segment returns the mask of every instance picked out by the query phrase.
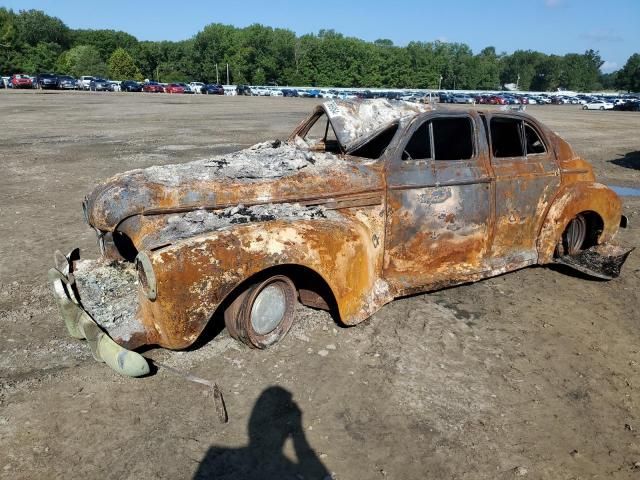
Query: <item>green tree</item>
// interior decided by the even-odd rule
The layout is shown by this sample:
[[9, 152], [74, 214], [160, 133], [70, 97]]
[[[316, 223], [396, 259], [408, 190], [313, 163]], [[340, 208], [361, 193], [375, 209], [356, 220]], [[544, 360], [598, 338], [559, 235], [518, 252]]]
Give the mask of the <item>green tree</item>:
[[108, 61], [108, 69], [110, 78], [118, 80], [123, 80], [132, 79], [140, 81], [143, 80], [142, 74], [134, 61], [132, 56], [125, 50], [122, 48], [117, 48], [110, 57]]
[[640, 92], [640, 54], [636, 53], [631, 55], [622, 69], [618, 71], [617, 78], [617, 86], [622, 89], [626, 90], [629, 92]]
[[54, 43], [59, 45], [63, 48], [67, 48], [70, 44], [70, 30], [60, 19], [46, 15], [45, 13], [39, 10], [28, 10], [19, 12], [15, 19], [19, 41], [35, 47], [39, 43]]
[[93, 46], [79, 45], [63, 53], [59, 58], [57, 64], [57, 68], [60, 72], [75, 76], [76, 77], [88, 75], [95, 76], [107, 76], [107, 66], [101, 58], [97, 49]]
[[60, 54], [62, 49], [59, 44], [41, 42], [34, 46], [27, 46], [23, 54], [21, 54], [20, 61], [23, 71], [28, 73], [35, 74], [48, 72], [52, 72], [55, 70], [56, 60]]
[[18, 65], [17, 52], [17, 39], [16, 16], [13, 11], [4, 8], [0, 8], [0, 43], [2, 44], [0, 47], [0, 72], [12, 72], [16, 70]]
[[138, 40], [133, 36], [125, 32], [112, 30], [93, 30], [83, 29], [81, 30], [74, 30], [72, 35], [73, 45], [90, 45], [96, 48], [99, 52], [102, 59], [106, 61], [116, 49], [123, 48], [128, 51], [132, 51], [138, 44]]

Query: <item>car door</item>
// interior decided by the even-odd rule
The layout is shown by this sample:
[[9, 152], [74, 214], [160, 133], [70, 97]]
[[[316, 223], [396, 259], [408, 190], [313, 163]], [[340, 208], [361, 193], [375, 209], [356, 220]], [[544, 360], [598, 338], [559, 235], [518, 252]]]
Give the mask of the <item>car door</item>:
[[536, 240], [543, 220], [543, 216], [560, 185], [560, 172], [551, 146], [545, 137], [541, 128], [530, 117], [504, 114], [495, 114], [483, 117], [489, 139], [488, 143], [491, 147], [491, 164], [495, 177], [495, 212], [496, 220], [490, 261], [492, 268], [506, 271], [532, 264], [537, 262]]
[[383, 273], [385, 278], [399, 293], [403, 293], [461, 282], [473, 275], [486, 270], [486, 256], [490, 247], [492, 216], [492, 186], [486, 150], [486, 139], [479, 132], [477, 114], [463, 113], [433, 113], [417, 118], [407, 129], [387, 163], [387, 219]]

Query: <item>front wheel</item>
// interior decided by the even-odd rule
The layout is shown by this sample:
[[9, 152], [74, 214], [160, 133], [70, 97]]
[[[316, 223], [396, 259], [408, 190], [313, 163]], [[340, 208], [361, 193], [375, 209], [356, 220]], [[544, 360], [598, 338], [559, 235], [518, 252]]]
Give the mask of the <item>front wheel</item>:
[[588, 110], [588, 108], [586, 105], [581, 108], [584, 110]]
[[225, 324], [229, 333], [232, 337], [253, 348], [263, 349], [277, 342], [287, 334], [293, 324], [296, 301], [297, 301], [296, 289], [292, 281], [288, 277], [281, 275], [276, 275], [249, 287], [239, 295], [224, 312]]
[[602, 110], [605, 110], [605, 107], [603, 106], [601, 106], [600, 109], [600, 110], [604, 111]]

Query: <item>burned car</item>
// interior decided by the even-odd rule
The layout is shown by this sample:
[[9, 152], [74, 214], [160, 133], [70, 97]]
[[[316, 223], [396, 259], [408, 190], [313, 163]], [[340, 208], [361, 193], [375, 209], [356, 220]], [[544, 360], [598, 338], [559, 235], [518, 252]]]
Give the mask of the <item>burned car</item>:
[[195, 342], [213, 317], [223, 318], [230, 335], [253, 348], [265, 348], [282, 338], [293, 324], [297, 303], [333, 311], [338, 321], [347, 326], [360, 323], [394, 298], [486, 278], [532, 265], [562, 263], [602, 278], [616, 277], [629, 251], [611, 243], [620, 226], [626, 226], [619, 198], [610, 188], [596, 182], [592, 167], [561, 138], [531, 116], [518, 112], [441, 109], [428, 105], [378, 99], [327, 102], [316, 107], [287, 140], [260, 143], [241, 151], [183, 164], [150, 167], [119, 174], [95, 188], [82, 204], [87, 223], [96, 231], [103, 258], [96, 261], [80, 260], [77, 250], [68, 255], [56, 254], [56, 266], [49, 273], [56, 299], [71, 336], [88, 339], [95, 357], [123, 374], [135, 376], [149, 372], [145, 358], [132, 350], [147, 344], [173, 349], [184, 349]]

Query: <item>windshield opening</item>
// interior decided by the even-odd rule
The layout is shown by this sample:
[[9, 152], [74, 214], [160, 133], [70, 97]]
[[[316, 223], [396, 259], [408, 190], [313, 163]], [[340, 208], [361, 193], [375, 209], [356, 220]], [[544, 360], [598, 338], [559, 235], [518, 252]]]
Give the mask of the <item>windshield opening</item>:
[[301, 132], [302, 138], [308, 146], [309, 150], [336, 153], [341, 153], [341, 149], [332, 125], [326, 114], [323, 112], [318, 115], [316, 119], [311, 121], [311, 123], [305, 132]]
[[393, 139], [398, 129], [398, 123], [393, 124], [376, 135], [363, 145], [351, 152], [351, 155], [364, 158], [372, 159], [376, 159], [380, 158]]

